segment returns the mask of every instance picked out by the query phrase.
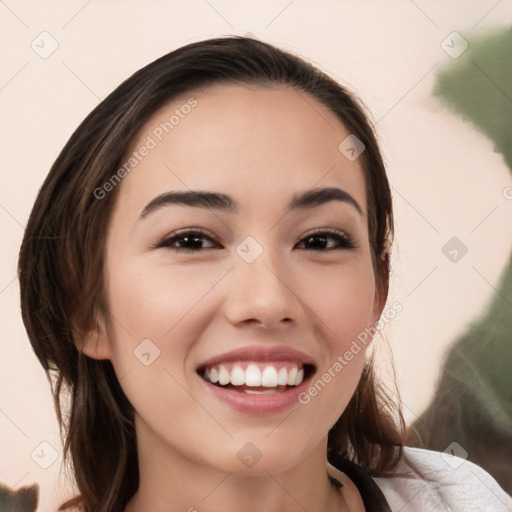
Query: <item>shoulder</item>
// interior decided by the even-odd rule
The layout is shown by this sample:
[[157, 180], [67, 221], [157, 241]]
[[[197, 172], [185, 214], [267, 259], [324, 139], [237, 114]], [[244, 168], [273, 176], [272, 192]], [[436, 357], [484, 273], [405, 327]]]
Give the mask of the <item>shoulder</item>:
[[480, 467], [467, 460], [445, 453], [416, 448], [406, 447], [401, 461], [389, 477], [374, 478], [386, 497], [392, 509], [419, 512], [435, 510], [439, 511], [462, 512], [506, 512], [512, 510], [512, 498], [502, 490], [493, 477]]

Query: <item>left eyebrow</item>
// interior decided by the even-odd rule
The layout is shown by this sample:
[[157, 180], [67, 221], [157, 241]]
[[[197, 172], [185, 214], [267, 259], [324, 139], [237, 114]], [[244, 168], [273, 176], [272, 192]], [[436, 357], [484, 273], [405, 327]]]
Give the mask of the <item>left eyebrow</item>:
[[321, 188], [309, 190], [295, 195], [288, 206], [288, 211], [300, 209], [308, 209], [320, 206], [331, 201], [345, 202], [354, 207], [361, 216], [364, 216], [362, 209], [356, 200], [346, 191], [336, 187], [331, 187], [327, 188]]
[[[238, 203], [231, 197], [221, 193], [189, 190], [191, 191], [174, 191], [166, 192], [156, 197], [147, 204], [142, 211], [139, 218], [144, 218], [150, 213], [165, 206], [176, 205], [182, 205], [219, 210], [229, 213], [238, 213], [239, 209]], [[327, 187], [308, 190], [294, 195], [287, 207], [287, 211], [311, 209], [321, 206], [332, 201], [344, 202], [354, 207], [361, 216], [364, 216], [362, 209], [355, 199], [346, 191], [336, 187]]]

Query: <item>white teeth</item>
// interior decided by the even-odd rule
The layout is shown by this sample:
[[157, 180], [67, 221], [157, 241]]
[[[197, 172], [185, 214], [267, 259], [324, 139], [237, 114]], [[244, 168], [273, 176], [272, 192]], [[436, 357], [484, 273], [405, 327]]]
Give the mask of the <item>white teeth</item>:
[[278, 383], [278, 379], [277, 370], [272, 366], [266, 366], [263, 371], [262, 374], [262, 386], [267, 387], [276, 387]]
[[279, 370], [278, 375], [278, 379], [277, 384], [280, 385], [287, 385], [288, 377], [288, 373], [285, 367], [283, 367]]
[[224, 385], [226, 385], [230, 383], [231, 377], [230, 372], [228, 372], [225, 366], [221, 365], [219, 369], [219, 384]]
[[225, 363], [209, 368], [205, 369], [203, 376], [206, 380], [212, 383], [219, 383], [222, 387], [230, 384], [234, 386], [241, 386], [245, 385], [251, 387], [264, 387], [270, 389], [261, 391], [251, 390], [245, 390], [249, 393], [270, 393], [275, 388], [279, 386], [297, 386], [301, 384], [304, 378], [304, 368], [299, 368], [296, 366], [292, 366], [288, 369], [280, 364], [266, 364], [261, 371], [260, 369], [261, 364], [249, 363], [245, 370], [243, 368], [241, 364], [234, 364], [229, 371]]
[[240, 386], [245, 384], [246, 375], [244, 370], [238, 365], [234, 365], [234, 366], [231, 372], [231, 384], [232, 384], [236, 386]]
[[247, 368], [246, 373], [245, 384], [248, 386], [257, 387], [262, 385], [262, 377], [261, 372], [258, 367], [254, 364], [249, 364]]
[[294, 386], [298, 371], [296, 367], [292, 367], [288, 373], [288, 379], [287, 384], [291, 386]]
[[254, 390], [244, 389], [243, 392], [249, 394], [273, 394], [281, 392], [274, 388], [269, 388], [269, 389], [257, 391], [258, 390]]

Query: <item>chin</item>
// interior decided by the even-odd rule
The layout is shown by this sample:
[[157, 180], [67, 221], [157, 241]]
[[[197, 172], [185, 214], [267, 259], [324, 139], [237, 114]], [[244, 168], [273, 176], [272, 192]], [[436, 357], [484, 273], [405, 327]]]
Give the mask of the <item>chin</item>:
[[239, 438], [233, 441], [220, 453], [216, 453], [214, 459], [209, 456], [211, 467], [221, 472], [237, 474], [241, 476], [261, 477], [268, 477], [268, 474], [277, 474], [285, 472], [298, 465], [307, 457], [314, 447], [312, 445], [309, 451], [304, 450], [308, 444], [307, 440], [286, 443], [284, 438], [274, 433], [269, 436], [270, 429], [258, 436]]

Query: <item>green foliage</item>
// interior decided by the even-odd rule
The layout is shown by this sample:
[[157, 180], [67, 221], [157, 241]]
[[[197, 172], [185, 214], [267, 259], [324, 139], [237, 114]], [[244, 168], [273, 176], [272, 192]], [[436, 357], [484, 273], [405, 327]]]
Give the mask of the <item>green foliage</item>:
[[39, 486], [35, 484], [21, 488], [15, 491], [0, 483], [0, 512], [35, 512], [38, 506], [39, 490]]
[[512, 170], [512, 27], [506, 27], [494, 31], [478, 38], [470, 37], [460, 33], [469, 42], [468, 50], [438, 74], [433, 94], [455, 113], [471, 123], [494, 143], [494, 150], [502, 154], [508, 166]]

